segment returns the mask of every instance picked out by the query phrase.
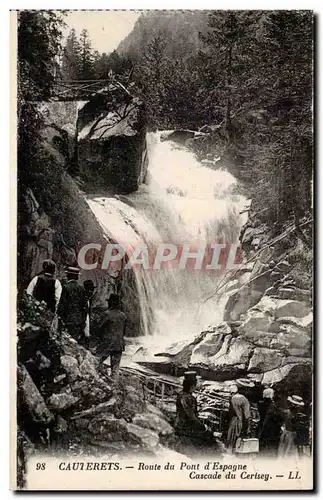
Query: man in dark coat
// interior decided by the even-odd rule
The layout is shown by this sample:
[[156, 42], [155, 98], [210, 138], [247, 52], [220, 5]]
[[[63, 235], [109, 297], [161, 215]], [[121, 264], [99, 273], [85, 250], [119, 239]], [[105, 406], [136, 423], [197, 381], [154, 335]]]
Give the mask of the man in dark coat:
[[197, 405], [197, 401], [193, 393], [197, 385], [197, 377], [195, 372], [185, 372], [184, 376], [182, 392], [178, 394], [176, 404], [177, 413], [174, 426], [176, 435], [180, 438], [180, 444], [185, 447], [184, 453], [199, 453], [204, 451], [210, 453], [208, 450], [212, 449], [212, 453], [221, 453], [221, 447], [214, 436], [213, 432], [207, 428], [198, 416]]
[[206, 428], [202, 421], [199, 419], [197, 409], [197, 401], [193, 393], [196, 388], [197, 383], [196, 372], [185, 372], [184, 376], [182, 392], [177, 395], [176, 408], [177, 409], [175, 423], [175, 430], [177, 435], [181, 435], [188, 436], [192, 438], [201, 438], [206, 436]]
[[84, 287], [78, 282], [79, 272], [79, 268], [69, 267], [67, 270], [67, 283], [63, 288], [57, 312], [68, 332], [75, 340], [81, 344], [86, 344], [85, 330], [87, 311], [88, 313], [88, 306], [86, 294]]
[[263, 400], [259, 407], [260, 418], [259, 427], [259, 451], [266, 456], [276, 457], [280, 439], [282, 420], [281, 413], [274, 400], [274, 390], [271, 388], [266, 388], [263, 392]]
[[111, 376], [115, 381], [118, 381], [121, 358], [125, 347], [124, 339], [124, 335], [126, 323], [126, 316], [120, 309], [120, 301], [118, 295], [114, 294], [111, 294], [108, 300], [109, 309], [104, 312], [103, 319], [99, 327], [99, 333], [101, 338], [101, 342], [98, 351], [100, 353], [101, 363], [108, 357], [110, 356]]

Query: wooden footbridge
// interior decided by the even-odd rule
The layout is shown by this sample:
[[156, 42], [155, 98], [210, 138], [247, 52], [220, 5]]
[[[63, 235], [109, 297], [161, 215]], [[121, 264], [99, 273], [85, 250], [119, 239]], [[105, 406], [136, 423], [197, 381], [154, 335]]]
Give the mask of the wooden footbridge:
[[88, 100], [92, 95], [99, 94], [108, 95], [117, 90], [120, 90], [131, 96], [129, 91], [124, 84], [112, 77], [112, 78], [96, 80], [69, 80], [71, 81], [56, 80], [51, 96], [52, 100], [63, 101]]
[[[149, 369], [136, 365], [137, 366], [120, 367], [120, 376], [123, 381], [137, 388], [143, 395], [145, 400], [154, 404], [167, 414], [174, 417], [176, 413], [176, 400], [177, 394], [182, 390], [182, 385], [178, 378], [166, 375], [159, 374]], [[229, 406], [229, 397], [200, 390], [196, 391], [198, 404], [199, 418], [214, 432], [222, 433], [225, 429], [225, 425], [227, 421]], [[251, 405], [251, 415], [253, 426], [256, 427], [259, 420], [259, 415], [256, 407]]]

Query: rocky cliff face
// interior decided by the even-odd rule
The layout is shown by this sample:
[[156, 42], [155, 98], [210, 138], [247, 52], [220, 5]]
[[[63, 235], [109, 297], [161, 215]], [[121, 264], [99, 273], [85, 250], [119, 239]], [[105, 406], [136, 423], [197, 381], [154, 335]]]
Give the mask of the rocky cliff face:
[[176, 59], [183, 57], [188, 57], [197, 53], [202, 47], [202, 43], [198, 34], [204, 31], [207, 25], [208, 11], [182, 11], [151, 11], [143, 12], [136, 23], [132, 31], [120, 44], [117, 49], [118, 54], [129, 57], [134, 61], [138, 60], [142, 55], [149, 44], [153, 41], [156, 36], [163, 36], [167, 41], [165, 49], [167, 56]]
[[[143, 105], [123, 88], [113, 84], [110, 88], [92, 96], [87, 102], [51, 102], [37, 104], [38, 112], [42, 118], [43, 125], [40, 139], [41, 143], [38, 172], [30, 177], [19, 186], [18, 243], [18, 285], [21, 290], [25, 289], [30, 279], [42, 269], [43, 259], [52, 259], [58, 264], [58, 278], [63, 277], [65, 266], [76, 265], [78, 252], [85, 244], [94, 242], [105, 246], [107, 240], [86, 201], [84, 194], [95, 191], [106, 194], [134, 192], [145, 177], [147, 166], [145, 135], [146, 131]], [[92, 279], [97, 287], [94, 304], [99, 308], [106, 305], [106, 299], [111, 291], [122, 293], [123, 284], [127, 282], [127, 290], [133, 281], [130, 276], [116, 278], [99, 269], [92, 271], [82, 271], [82, 280]], [[140, 319], [139, 306], [133, 289], [125, 301], [134, 321], [128, 326], [127, 335], [138, 334]], [[93, 255], [94, 262], [97, 256]]]
[[111, 193], [125, 194], [135, 191], [145, 178], [147, 169], [146, 145], [145, 141], [146, 127], [143, 103], [138, 99], [130, 95], [117, 85], [111, 84], [108, 89], [103, 89], [83, 105], [78, 111], [76, 130], [79, 174], [83, 181], [85, 190], [95, 192], [107, 191]]

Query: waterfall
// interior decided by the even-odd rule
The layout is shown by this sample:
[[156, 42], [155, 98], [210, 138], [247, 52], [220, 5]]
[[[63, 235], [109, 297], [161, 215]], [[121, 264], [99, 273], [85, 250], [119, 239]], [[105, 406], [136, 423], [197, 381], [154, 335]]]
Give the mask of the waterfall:
[[[224, 169], [213, 170], [200, 164], [191, 152], [173, 142], [160, 140], [161, 133], [149, 133], [147, 137], [149, 165], [147, 179], [147, 184], [140, 186], [139, 190], [131, 195], [106, 198], [92, 198], [87, 201], [108, 237], [130, 249], [143, 242], [153, 248], [159, 243], [175, 243], [180, 246], [187, 242], [197, 247], [200, 243], [237, 242], [241, 226], [243, 222], [240, 212], [247, 202], [237, 191], [237, 183], [233, 176]], [[215, 287], [219, 276], [214, 273], [201, 270], [180, 269], [173, 265], [160, 270], [144, 269], [137, 265], [134, 270], [142, 315], [142, 331], [144, 335], [152, 335], [167, 342], [188, 339], [212, 324], [222, 321], [223, 305], [215, 298], [205, 301]]]

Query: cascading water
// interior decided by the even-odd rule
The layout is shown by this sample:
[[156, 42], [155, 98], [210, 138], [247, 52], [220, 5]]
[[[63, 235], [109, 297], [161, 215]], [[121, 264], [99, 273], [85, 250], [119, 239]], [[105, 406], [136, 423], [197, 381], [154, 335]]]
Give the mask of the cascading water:
[[[122, 197], [89, 199], [88, 203], [108, 236], [123, 246], [133, 248], [141, 242], [153, 247], [160, 243], [192, 244], [196, 247], [201, 243], [236, 242], [243, 222], [240, 212], [247, 200], [236, 193], [236, 180], [226, 170], [213, 170], [200, 164], [192, 153], [170, 141], [160, 142], [160, 133], [147, 135], [149, 164], [147, 185], [142, 185], [136, 193]], [[196, 270], [182, 269], [172, 266], [159, 270], [145, 269], [141, 266], [135, 266], [134, 270], [142, 315], [142, 333], [150, 338], [158, 339], [158, 348], [175, 341], [190, 338], [210, 325], [222, 321], [223, 305], [215, 298], [205, 301], [214, 289], [219, 278], [215, 273]]]

